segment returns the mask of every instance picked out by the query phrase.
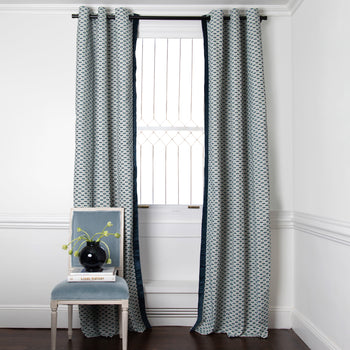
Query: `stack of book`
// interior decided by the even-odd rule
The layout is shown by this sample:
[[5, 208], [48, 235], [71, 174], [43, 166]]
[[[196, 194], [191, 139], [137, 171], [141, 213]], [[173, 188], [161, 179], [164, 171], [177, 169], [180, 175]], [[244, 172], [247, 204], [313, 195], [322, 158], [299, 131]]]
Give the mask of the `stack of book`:
[[112, 282], [116, 280], [116, 267], [104, 267], [102, 271], [100, 272], [86, 272], [84, 268], [82, 267], [74, 267], [76, 268], [71, 268], [68, 274], [67, 278], [68, 282]]

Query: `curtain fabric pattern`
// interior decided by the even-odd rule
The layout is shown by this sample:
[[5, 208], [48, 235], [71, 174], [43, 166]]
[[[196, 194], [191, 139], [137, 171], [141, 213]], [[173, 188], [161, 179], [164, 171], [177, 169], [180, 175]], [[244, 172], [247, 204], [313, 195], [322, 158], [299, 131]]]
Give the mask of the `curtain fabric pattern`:
[[268, 163], [267, 130], [261, 33], [259, 12], [255, 9], [247, 10], [247, 21], [240, 19], [238, 9], [231, 10], [230, 21], [224, 20], [222, 10], [211, 11], [209, 23], [203, 22], [203, 31], [205, 42], [207, 76], [206, 99], [206, 154], [205, 187], [203, 214], [198, 319], [193, 329], [201, 334], [224, 333], [231, 337], [242, 336], [250, 336], [267, 337], [270, 266], [269, 186]]
[[[74, 207], [123, 207], [125, 211], [124, 246], [124, 276], [128, 284], [130, 293], [129, 306], [129, 330], [142, 331], [150, 326], [146, 317], [139, 254], [137, 216], [136, 174], [135, 151], [135, 131], [136, 125], [134, 100], [135, 96], [134, 77], [135, 69], [134, 54], [137, 26], [138, 21], [129, 21], [129, 11], [125, 9], [117, 9], [115, 13], [116, 20], [107, 20], [105, 8], [98, 8], [98, 19], [89, 19], [90, 11], [88, 7], [80, 7], [77, 40], [76, 122], [76, 144], [74, 182]], [[117, 308], [112, 306], [83, 306], [79, 309], [82, 330], [86, 337], [105, 336], [110, 337], [118, 333], [118, 317]]]

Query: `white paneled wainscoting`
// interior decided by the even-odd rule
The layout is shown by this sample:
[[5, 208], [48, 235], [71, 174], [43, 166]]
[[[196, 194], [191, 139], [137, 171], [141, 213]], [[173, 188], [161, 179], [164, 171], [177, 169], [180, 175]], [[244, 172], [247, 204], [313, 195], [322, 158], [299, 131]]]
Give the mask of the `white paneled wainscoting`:
[[[175, 325], [192, 326], [196, 320], [200, 241], [201, 209], [189, 209], [185, 206], [154, 206], [148, 209], [139, 209], [141, 255], [147, 312], [151, 325]], [[39, 217], [2, 216], [0, 218], [0, 234], [3, 248], [1, 257], [6, 261], [12, 261], [11, 267], [2, 271], [2, 282], [0, 308], [0, 327], [49, 327], [49, 305], [50, 291], [55, 284], [66, 277], [68, 259], [65, 251], [59, 249], [68, 237], [68, 218], [61, 216]], [[324, 349], [338, 349], [327, 336], [321, 319], [319, 324], [309, 321], [314, 318], [313, 311], [298, 303], [299, 295], [305, 289], [301, 284], [308, 266], [301, 267], [299, 247], [301, 234], [304, 240], [321, 240], [320, 244], [328, 242], [333, 243], [332, 254], [336, 254], [337, 250], [349, 253], [350, 239], [350, 223], [333, 220], [302, 213], [272, 211], [271, 216], [272, 240], [272, 267], [270, 321], [270, 328], [295, 328], [298, 334], [314, 343], [320, 342], [325, 345]], [[63, 308], [59, 316], [59, 326], [65, 326], [67, 309]], [[79, 326], [78, 318], [75, 314], [74, 325]], [[336, 318], [336, 310], [331, 310], [331, 314]], [[326, 260], [332, 258], [325, 255]], [[350, 291], [345, 288], [343, 293]]]

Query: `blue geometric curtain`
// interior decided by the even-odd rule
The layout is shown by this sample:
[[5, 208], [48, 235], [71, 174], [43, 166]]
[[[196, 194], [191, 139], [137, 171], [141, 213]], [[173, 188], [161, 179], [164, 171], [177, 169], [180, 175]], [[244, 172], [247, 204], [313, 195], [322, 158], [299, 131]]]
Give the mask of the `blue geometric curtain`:
[[[80, 7], [77, 40], [76, 122], [76, 144], [74, 182], [74, 207], [123, 207], [125, 211], [124, 246], [124, 277], [128, 283], [130, 295], [129, 304], [129, 329], [141, 332], [150, 326], [146, 316], [139, 253], [136, 185], [136, 143], [135, 83], [135, 59], [134, 55], [138, 21], [129, 21], [129, 11], [125, 9], [116, 9], [115, 20], [107, 20], [105, 8], [98, 8], [98, 19], [90, 19], [90, 10], [86, 7]], [[118, 316], [116, 306], [84, 306], [79, 308], [82, 331], [87, 337], [104, 336], [110, 337], [118, 333]]]
[[246, 20], [240, 19], [238, 10], [234, 9], [230, 15], [230, 20], [224, 20], [222, 11], [218, 10], [210, 12], [210, 22], [202, 21], [206, 58], [206, 107], [205, 114], [206, 154], [204, 203], [203, 210], [198, 319], [193, 329], [201, 334], [218, 333], [226, 333], [229, 337], [248, 336], [267, 337], [270, 269], [269, 183], [266, 112], [260, 18], [257, 9], [248, 10]]

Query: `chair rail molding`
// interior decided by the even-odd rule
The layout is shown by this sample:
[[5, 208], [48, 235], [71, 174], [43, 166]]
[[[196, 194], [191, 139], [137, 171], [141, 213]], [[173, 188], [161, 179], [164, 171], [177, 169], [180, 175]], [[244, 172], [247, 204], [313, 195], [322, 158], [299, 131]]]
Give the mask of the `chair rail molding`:
[[52, 229], [56, 229], [69, 230], [69, 216], [48, 216], [42, 215], [38, 216], [36, 215], [32, 216], [26, 215], [4, 215], [0, 215], [0, 230], [3, 229], [45, 229], [43, 230]]
[[285, 211], [273, 210], [271, 211], [270, 212], [270, 224], [271, 230], [289, 229], [293, 229], [293, 212], [291, 211]]
[[[154, 206], [148, 209], [139, 209], [139, 224], [146, 228], [152, 225], [154, 229], [145, 231], [140, 233], [141, 236], [151, 237], [167, 237], [174, 238], [179, 237], [183, 238], [187, 236], [192, 238], [196, 237], [200, 237], [200, 231], [188, 235], [186, 231], [191, 231], [190, 226], [201, 225], [201, 209], [188, 209], [187, 206], [177, 206], [165, 205], [163, 206]], [[35, 214], [31, 215], [25, 214], [0, 214], [0, 229], [56, 229], [69, 230], [69, 217], [61, 214], [50, 215], [40, 214]], [[270, 212], [271, 229], [292, 229], [294, 226], [293, 218], [296, 216], [290, 211], [275, 211]], [[179, 233], [179, 228], [170, 230], [166, 232], [158, 232], [157, 227], [163, 225], [171, 226], [175, 224], [183, 228], [183, 232]]]
[[[143, 225], [145, 229], [141, 231], [139, 235], [147, 238], [151, 237], [174, 238], [200, 238], [200, 232], [198, 229], [194, 234], [190, 226], [200, 225], [201, 219], [201, 210], [195, 209], [176, 209], [176, 206], [159, 206], [153, 210], [151, 209], [141, 209], [139, 217], [140, 225]], [[273, 210], [270, 214], [271, 230], [294, 229], [296, 233], [299, 231], [333, 241], [341, 244], [350, 245], [350, 222], [337, 220], [301, 212], [283, 211]], [[9, 229], [23, 230], [28, 229], [48, 230], [52, 229], [69, 230], [68, 217], [59, 214], [50, 216], [43, 215], [32, 215], [0, 214], [0, 230]], [[168, 231], [156, 229], [165, 224], [169, 227]], [[152, 226], [152, 230], [146, 229]], [[194, 215], [194, 210], [198, 211]], [[148, 215], [146, 211], [150, 211]]]
[[296, 235], [298, 231], [299, 231], [316, 236], [342, 244], [346, 245], [350, 245], [350, 222], [337, 220], [329, 218], [298, 212], [293, 212], [293, 224]]

